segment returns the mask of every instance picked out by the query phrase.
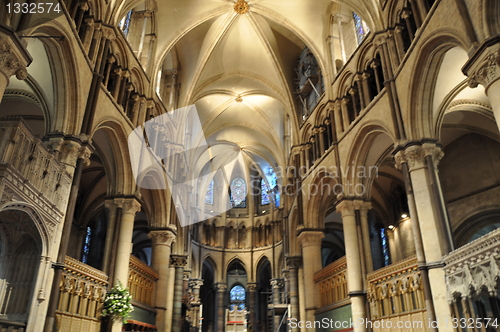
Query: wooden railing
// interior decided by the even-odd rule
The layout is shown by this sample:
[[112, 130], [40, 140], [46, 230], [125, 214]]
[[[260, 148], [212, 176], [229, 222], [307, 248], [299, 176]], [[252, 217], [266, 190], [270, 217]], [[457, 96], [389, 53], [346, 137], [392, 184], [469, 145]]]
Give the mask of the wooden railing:
[[159, 277], [157, 272], [134, 256], [132, 254], [130, 258], [129, 269], [129, 287], [133, 300], [145, 304], [151, 307], [154, 307], [155, 298], [154, 298], [156, 283]]
[[420, 274], [416, 257], [411, 257], [404, 260], [372, 272], [367, 275], [368, 298], [370, 306], [371, 317], [372, 321], [386, 319], [397, 321], [427, 321], [423, 291]]
[[346, 275], [347, 271], [346, 258], [344, 256], [315, 273], [314, 278], [315, 282], [318, 286], [320, 294], [320, 303], [321, 307], [332, 306], [340, 306], [349, 303], [347, 288], [347, 279]]
[[30, 182], [24, 187], [31, 188], [40, 197], [49, 202], [60, 211], [64, 211], [71, 182], [70, 176], [66, 171], [65, 167], [29, 129], [23, 120], [19, 117], [4, 117], [0, 123], [0, 164], [6, 164], [11, 166], [14, 174], [9, 180], [12, 181], [14, 186], [18, 186], [16, 182]]
[[58, 309], [56, 313], [58, 331], [75, 331], [98, 332], [100, 329], [101, 321], [100, 319], [102, 307], [107, 289], [108, 281], [107, 275], [100, 271], [74, 259], [67, 256], [60, 286], [60, 297]]

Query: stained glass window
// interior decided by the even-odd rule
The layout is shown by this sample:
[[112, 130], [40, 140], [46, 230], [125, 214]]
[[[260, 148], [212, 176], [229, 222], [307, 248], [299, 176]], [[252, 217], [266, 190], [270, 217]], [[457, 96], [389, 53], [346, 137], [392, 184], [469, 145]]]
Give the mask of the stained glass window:
[[132, 14], [133, 10], [130, 10], [125, 17], [124, 16], [120, 22], [120, 26], [124, 34], [127, 35], [129, 31], [131, 19]]
[[90, 250], [90, 245], [92, 234], [92, 230], [90, 226], [88, 226], [86, 231], [86, 235], [85, 237], [83, 250], [82, 261], [83, 263], [87, 263]]
[[382, 247], [382, 251], [384, 262], [384, 266], [388, 266], [390, 263], [389, 249], [387, 236], [385, 230], [385, 228], [381, 228], [380, 231], [380, 235]]
[[265, 179], [261, 179], [261, 205], [266, 205], [270, 203], [269, 187]]
[[209, 185], [207, 189], [206, 195], [205, 198], [205, 203], [211, 205], [215, 204], [214, 203], [214, 181], [212, 180]]
[[231, 203], [233, 208], [245, 208], [246, 206], [246, 185], [245, 181], [241, 178], [236, 178], [231, 182], [230, 189], [230, 195]]
[[235, 309], [242, 310], [245, 308], [245, 303], [246, 293], [244, 288], [240, 285], [235, 285], [237, 286], [232, 287], [230, 291], [230, 295], [231, 309]]
[[360, 16], [353, 12], [353, 17], [356, 33], [358, 44], [359, 45], [362, 41], [364, 37], [369, 31], [368, 27], [360, 17]]

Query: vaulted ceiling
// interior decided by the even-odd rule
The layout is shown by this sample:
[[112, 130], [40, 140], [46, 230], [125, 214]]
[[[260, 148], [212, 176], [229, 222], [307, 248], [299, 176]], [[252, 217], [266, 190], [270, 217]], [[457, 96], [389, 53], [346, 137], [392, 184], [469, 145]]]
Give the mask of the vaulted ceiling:
[[297, 130], [298, 124], [294, 115], [295, 100], [294, 91], [295, 68], [299, 55], [306, 45], [314, 52], [318, 60], [325, 59], [325, 33], [324, 28], [328, 26], [333, 2], [329, 0], [301, 1], [262, 0], [248, 1], [248, 7], [238, 14], [234, 1], [221, 0], [201, 1], [188, 0], [184, 1], [165, 1], [158, 11], [158, 36], [157, 57], [164, 60], [157, 65], [166, 70], [178, 70], [179, 94], [178, 107], [196, 104], [208, 145], [229, 143], [238, 147], [249, 156], [249, 160], [259, 161], [269, 165], [284, 165], [286, 157], [284, 138], [288, 131], [285, 127], [289, 117], [289, 127]]

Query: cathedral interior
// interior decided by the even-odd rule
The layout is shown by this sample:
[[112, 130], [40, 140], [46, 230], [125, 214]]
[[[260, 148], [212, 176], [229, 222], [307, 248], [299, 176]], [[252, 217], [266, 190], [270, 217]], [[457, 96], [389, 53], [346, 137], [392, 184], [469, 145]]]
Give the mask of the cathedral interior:
[[[500, 0], [73, 0], [2, 0], [0, 10], [0, 332], [116, 332], [121, 331], [182, 332], [347, 332], [421, 332], [425, 331], [498, 332], [500, 309]], [[131, 296], [120, 300], [134, 310], [124, 317], [109, 307], [115, 290], [126, 288]]]

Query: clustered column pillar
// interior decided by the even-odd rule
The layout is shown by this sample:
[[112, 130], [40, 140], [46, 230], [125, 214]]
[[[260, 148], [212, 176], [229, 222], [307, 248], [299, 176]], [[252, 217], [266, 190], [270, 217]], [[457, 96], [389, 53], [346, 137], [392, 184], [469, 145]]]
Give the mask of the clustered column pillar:
[[169, 260], [171, 252], [171, 246], [176, 236], [172, 230], [153, 230], [147, 235], [152, 241], [152, 267], [157, 271], [159, 276], [156, 288], [157, 289], [155, 303], [155, 308], [157, 312], [156, 323], [159, 331], [165, 331], [166, 321], [167, 294], [166, 290], [168, 287], [169, 265]]
[[256, 323], [256, 287], [257, 287], [256, 283], [247, 283], [247, 287], [249, 303], [249, 309], [250, 323], [254, 332], [257, 328]]
[[[202, 285], [203, 287], [203, 279], [190, 279], [189, 284], [189, 288], [192, 289], [192, 294], [193, 296], [191, 300], [191, 305], [193, 309], [193, 313], [192, 317], [193, 319], [193, 326], [197, 328], [198, 329], [199, 328], [200, 314], [200, 304], [201, 306], [200, 297], [200, 289]], [[201, 315], [203, 314], [201, 311]]]
[[174, 297], [173, 305], [172, 322], [172, 330], [176, 331], [181, 329], [182, 320], [182, 301], [184, 278], [184, 267], [187, 262], [187, 256], [183, 255], [170, 255], [170, 263], [175, 269], [175, 274]]
[[[432, 300], [435, 311], [435, 318], [439, 325], [439, 331], [452, 331], [451, 325], [445, 323], [452, 315], [447, 298], [444, 270], [443, 256], [453, 250], [452, 238], [437, 171], [437, 165], [443, 154], [441, 147], [434, 143], [409, 142], [396, 155], [396, 163], [408, 169], [415, 205], [414, 214], [410, 216], [412, 223], [417, 222], [413, 230], [419, 230], [421, 234], [417, 233], [416, 240], [421, 243], [423, 250], [424, 264], [428, 271], [428, 281], [430, 288], [426, 293], [427, 297], [432, 293]], [[420, 245], [416, 243], [418, 254]], [[427, 282], [427, 278], [423, 278], [423, 282]], [[427, 277], [424, 272], [423, 276]]]
[[[314, 281], [314, 273], [318, 271], [322, 268], [321, 255], [321, 241], [324, 236], [323, 232], [319, 230], [302, 230], [298, 236], [298, 240], [302, 247], [302, 252], [304, 271], [305, 300], [306, 320], [311, 322], [315, 320], [315, 311], [319, 305], [318, 301], [319, 299], [318, 292], [318, 288]], [[314, 332], [316, 328], [309, 328], [308, 331]]]
[[[302, 257], [298, 256], [290, 256], [285, 259], [289, 269], [289, 280], [290, 294], [289, 292], [290, 300], [290, 318], [295, 319], [298, 321], [300, 320], [299, 297], [298, 280], [298, 270], [302, 263]], [[300, 330], [296, 327], [292, 328], [292, 332], [296, 332]]]
[[[281, 291], [284, 285], [283, 281], [282, 279], [274, 278], [276, 279], [271, 279], [271, 284], [273, 296], [273, 304], [280, 304], [281, 302]], [[276, 330], [278, 327], [280, 323], [281, 318], [279, 315], [275, 315], [274, 318], [274, 328], [272, 329]], [[286, 322], [283, 323], [286, 324]]]
[[217, 305], [216, 311], [217, 309], [216, 316], [216, 327], [215, 331], [220, 332], [224, 332], [225, 330], [225, 308], [224, 303], [225, 295], [227, 288], [227, 284], [225, 283], [217, 283], [215, 287], [216, 291], [216, 307]]
[[[344, 237], [347, 268], [347, 275], [348, 293], [351, 300], [352, 320], [357, 323], [360, 319], [366, 319], [366, 293], [364, 289], [361, 262], [361, 254], [356, 223], [355, 204], [353, 201], [342, 200], [336, 207], [337, 211], [341, 213], [344, 232]], [[354, 324], [354, 332], [362, 332], [366, 331], [366, 326], [362, 324]]]

